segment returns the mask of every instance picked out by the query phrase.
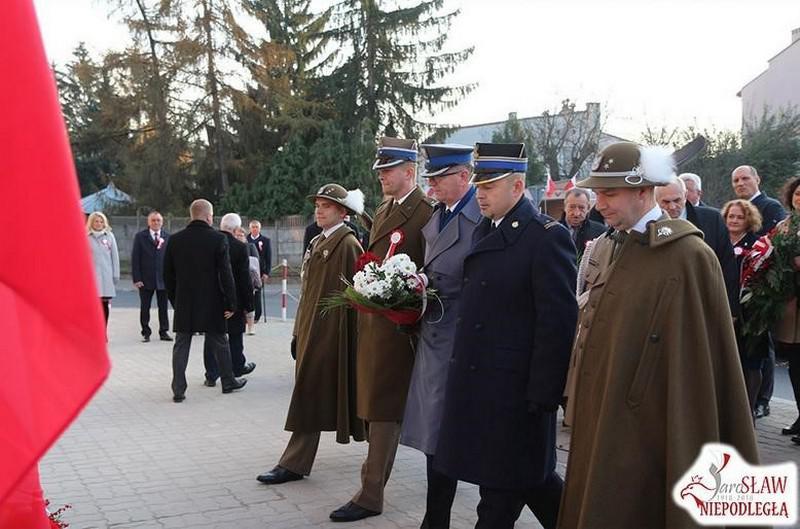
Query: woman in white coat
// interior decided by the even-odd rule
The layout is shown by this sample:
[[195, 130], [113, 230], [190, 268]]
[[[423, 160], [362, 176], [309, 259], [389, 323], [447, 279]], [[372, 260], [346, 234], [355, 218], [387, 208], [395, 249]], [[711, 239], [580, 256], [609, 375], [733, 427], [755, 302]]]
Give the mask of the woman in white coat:
[[97, 289], [100, 296], [106, 323], [108, 322], [110, 301], [116, 294], [115, 286], [118, 282], [120, 277], [119, 256], [116, 240], [111, 232], [111, 228], [105, 215], [101, 212], [92, 212], [87, 219], [87, 228], [90, 246], [92, 254], [96, 280]]

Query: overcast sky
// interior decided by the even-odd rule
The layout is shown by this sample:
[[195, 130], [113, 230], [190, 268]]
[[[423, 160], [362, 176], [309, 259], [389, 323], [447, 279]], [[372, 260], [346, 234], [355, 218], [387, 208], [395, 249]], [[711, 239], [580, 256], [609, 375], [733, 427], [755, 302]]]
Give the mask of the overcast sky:
[[[509, 112], [517, 112], [520, 117], [539, 114], [547, 108], [557, 109], [561, 100], [569, 96], [582, 108], [587, 101], [600, 101], [608, 119], [606, 131], [635, 140], [646, 125], [690, 125], [739, 129], [741, 106], [737, 91], [766, 68], [768, 60], [791, 43], [791, 30], [800, 26], [800, 1], [788, 0], [446, 0], [446, 9], [462, 8], [450, 31], [450, 50], [475, 45], [475, 52], [470, 61], [459, 69], [452, 82], [477, 82], [480, 86], [457, 107], [433, 117], [438, 122], [468, 124], [505, 120]], [[124, 45], [126, 30], [108, 18], [108, 2], [103, 0], [35, 0], [47, 52], [52, 61], [63, 64], [81, 39], [95, 52]]]

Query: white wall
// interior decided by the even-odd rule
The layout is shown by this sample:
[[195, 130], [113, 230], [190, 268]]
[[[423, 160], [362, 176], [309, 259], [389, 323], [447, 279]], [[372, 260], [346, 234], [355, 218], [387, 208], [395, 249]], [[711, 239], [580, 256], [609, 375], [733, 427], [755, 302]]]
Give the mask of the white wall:
[[765, 108], [772, 112], [795, 107], [800, 111], [800, 39], [776, 56], [770, 61], [768, 70], [744, 87], [741, 92], [743, 122], [750, 123], [761, 118]]

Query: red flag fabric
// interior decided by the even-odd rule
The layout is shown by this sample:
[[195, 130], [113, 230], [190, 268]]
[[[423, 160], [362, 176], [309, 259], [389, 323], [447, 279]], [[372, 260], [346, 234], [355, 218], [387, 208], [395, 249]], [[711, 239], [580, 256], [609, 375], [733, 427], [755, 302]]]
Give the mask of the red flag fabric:
[[4, 2], [0, 19], [0, 191], [0, 207], [7, 224], [0, 250], [0, 331], [4, 374], [0, 390], [0, 509], [8, 508], [9, 496], [102, 384], [109, 370], [102, 315], [89, 254], [88, 237], [79, 205], [79, 193], [72, 158], [51, 71], [46, 58], [31, 0]]
[[545, 191], [545, 195], [546, 197], [550, 197], [554, 195], [556, 191], [556, 186], [548, 171], [547, 175], [547, 179]]
[[35, 466], [24, 475], [0, 506], [0, 529], [52, 529], [53, 525], [47, 515], [45, 503], [42, 497], [42, 492], [39, 480], [38, 468]]
[[576, 186], [576, 177], [574, 176], [565, 184], [564, 191], [565, 193]]

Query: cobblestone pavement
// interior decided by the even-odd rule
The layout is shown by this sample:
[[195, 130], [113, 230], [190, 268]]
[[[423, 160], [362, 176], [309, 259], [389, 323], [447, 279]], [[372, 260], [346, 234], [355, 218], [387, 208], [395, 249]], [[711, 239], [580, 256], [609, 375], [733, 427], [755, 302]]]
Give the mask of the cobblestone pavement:
[[[259, 484], [254, 477], [275, 465], [290, 435], [282, 430], [293, 381], [293, 362], [287, 350], [293, 324], [274, 321], [257, 326], [257, 335], [245, 337], [247, 359], [259, 364], [243, 391], [223, 396], [218, 388], [203, 387], [202, 337], [195, 337], [187, 375], [190, 384], [183, 404], [171, 402], [171, 344], [159, 341], [140, 343], [137, 309], [119, 307], [112, 310], [109, 331], [113, 368], [109, 380], [84, 412], [41, 462], [40, 469], [45, 494], [55, 508], [68, 502], [74, 506], [63, 518], [75, 529], [102, 528], [214, 528], [237, 529], [270, 528], [343, 527], [328, 520], [329, 512], [349, 500], [358, 488], [360, 465], [366, 452], [366, 443], [336, 444], [332, 433], [324, 434], [312, 476], [301, 481], [270, 487]], [[354, 528], [418, 528], [425, 504], [425, 461], [419, 452], [401, 446], [386, 492], [384, 515], [345, 525]], [[765, 463], [800, 459], [800, 451], [778, 432], [780, 427], [794, 419], [794, 403], [774, 399], [771, 416], [758, 422], [762, 458]], [[460, 484], [453, 511], [452, 529], [474, 527], [478, 491], [473, 485]], [[559, 471], [563, 473], [569, 434], [561, 431]], [[539, 527], [533, 516], [526, 510], [516, 527]]]

